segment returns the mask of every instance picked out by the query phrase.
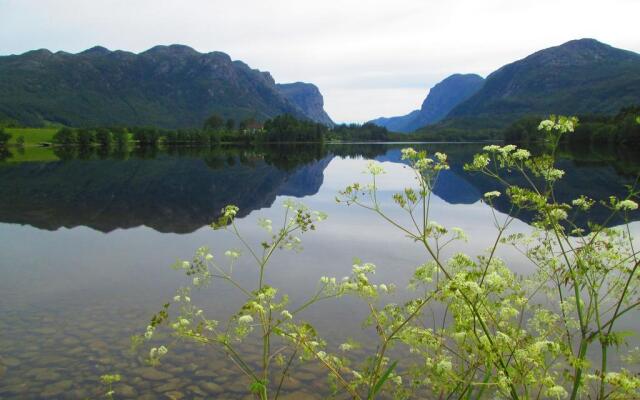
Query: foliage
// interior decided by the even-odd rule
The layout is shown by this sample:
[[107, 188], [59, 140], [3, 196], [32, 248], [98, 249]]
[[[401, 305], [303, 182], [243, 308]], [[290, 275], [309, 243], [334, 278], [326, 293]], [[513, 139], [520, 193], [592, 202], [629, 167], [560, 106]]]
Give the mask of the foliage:
[[53, 143], [63, 146], [77, 145], [77, 135], [72, 129], [68, 128], [61, 128], [53, 137]]
[[121, 375], [117, 374], [108, 374], [100, 376], [101, 383], [106, 386], [107, 390], [104, 397], [110, 400], [113, 400], [115, 392], [113, 388], [113, 384], [121, 381]]
[[[557, 150], [562, 137], [576, 132], [577, 118], [553, 116], [537, 125], [547, 144], [548, 151], [536, 156], [513, 145], [487, 145], [466, 167], [469, 172], [486, 175], [502, 185], [502, 189], [485, 193], [484, 200], [492, 210], [497, 234], [489, 249], [473, 258], [461, 252], [445, 259], [444, 250], [453, 242], [463, 243], [467, 237], [461, 229], [444, 227], [434, 220], [430, 208], [434, 186], [440, 174], [449, 168], [446, 154], [403, 149], [402, 157], [411, 167], [417, 184], [393, 195], [394, 204], [406, 214], [404, 219], [393, 219], [382, 205], [378, 181], [384, 170], [379, 163], [371, 162], [367, 170], [372, 180], [367, 184], [355, 183], [339, 193], [338, 202], [367, 210], [390, 224], [423, 250], [426, 258], [415, 269], [409, 288], [412, 298], [403, 304], [386, 302], [386, 294], [397, 289], [393, 285], [372, 282], [375, 265], [357, 260], [346, 278], [320, 277], [317, 291], [299, 308], [289, 309], [289, 298], [265, 280], [265, 270], [276, 250], [301, 250], [299, 235], [311, 231], [326, 216], [289, 201], [285, 203], [285, 218], [278, 229], [267, 219], [258, 220], [268, 237], [257, 250], [246, 243], [235, 222], [239, 208], [228, 205], [214, 227], [231, 231], [257, 266], [256, 287], [245, 287], [233, 278], [233, 267], [243, 252], [228, 249], [225, 263], [206, 248], [200, 248], [192, 260], [177, 262], [173, 268], [185, 272], [191, 284], [178, 290], [172, 302], [166, 303], [135, 342], [139, 344], [152, 338], [161, 326], [167, 326], [176, 337], [222, 348], [248, 378], [251, 391], [260, 399], [278, 398], [288, 371], [302, 361], [314, 361], [325, 367], [335, 391], [356, 399], [393, 398], [526, 399], [539, 398], [560, 399], [565, 398], [628, 399], [640, 397], [640, 380], [632, 369], [611, 362], [610, 349], [625, 346], [625, 332], [618, 328], [619, 319], [640, 309], [640, 254], [635, 248], [628, 224], [615, 229], [591, 224], [588, 231], [574, 225], [577, 214], [588, 214], [595, 201], [580, 195], [569, 204], [557, 202], [554, 193], [565, 172], [556, 167]], [[318, 301], [354, 295], [365, 304], [370, 313], [365, 323], [378, 337], [374, 349], [365, 359], [352, 357], [350, 352], [357, 344], [347, 340], [332, 352], [332, 345], [322, 339], [319, 330], [300, 319], [299, 313]], [[191, 290], [206, 288], [214, 278], [227, 282], [243, 293], [247, 300], [227, 322], [214, 319], [191, 302]], [[638, 212], [638, 189], [630, 187], [626, 198], [611, 197], [605, 204], [612, 216], [621, 214], [627, 222], [631, 213]], [[535, 273], [519, 277], [498, 254], [505, 247], [517, 249], [535, 268]], [[262, 345], [262, 358], [258, 368], [245, 361], [239, 351], [242, 342], [256, 337]], [[532, 212], [535, 216], [531, 233], [510, 232], [510, 226], [519, 212]], [[511, 201], [511, 213], [497, 214], [492, 203], [503, 195]], [[164, 345], [150, 348], [148, 361], [155, 365], [170, 349]], [[439, 323], [424, 323], [438, 310], [447, 310]], [[523, 176], [526, 185], [519, 186], [509, 181], [514, 172]], [[413, 356], [393, 359], [394, 349], [409, 351]], [[587, 356], [597, 349], [602, 357], [597, 365]], [[284, 346], [274, 353], [274, 343]]]
[[7, 128], [4, 130], [13, 136], [9, 143], [10, 144], [21, 145], [18, 143], [21, 136], [24, 140], [23, 145], [30, 147], [45, 144], [49, 144], [53, 142], [53, 137], [60, 128]]
[[5, 129], [0, 128], [0, 147], [5, 147], [11, 138], [13, 136], [4, 130]]
[[89, 147], [95, 143], [95, 135], [94, 131], [86, 129], [79, 129], [76, 131], [77, 143], [80, 147]]
[[132, 131], [133, 135], [133, 139], [141, 146], [156, 146], [159, 141], [161, 136], [161, 132], [156, 128], [144, 127], [139, 128], [133, 128]]
[[[624, 145], [635, 147], [640, 147], [640, 125], [635, 122], [640, 114], [640, 107], [625, 107], [614, 116], [598, 115], [585, 115], [579, 117], [581, 123], [576, 128], [573, 134], [562, 138], [562, 143], [574, 147], [583, 147], [587, 146], [599, 147], [603, 145]], [[525, 117], [513, 123], [504, 133], [504, 139], [511, 143], [534, 143], [542, 141], [537, 129], [537, 117]]]
[[225, 124], [224, 119], [220, 116], [217, 114], [213, 114], [205, 120], [203, 127], [205, 130], [209, 130], [214, 131], [221, 129]]
[[[387, 128], [369, 122], [361, 125], [359, 124], [345, 124], [337, 125], [330, 131], [328, 136], [331, 140], [354, 141], [386, 141], [391, 139], [391, 135]], [[396, 137], [400, 137], [403, 135], [399, 135]]]
[[269, 142], [323, 142], [323, 136], [327, 129], [323, 124], [310, 121], [297, 119], [290, 115], [281, 115], [271, 119], [267, 120], [264, 125], [265, 137], [262, 139]]
[[113, 136], [112, 132], [105, 128], [99, 128], [95, 130], [95, 142], [99, 145], [103, 147], [110, 147], [113, 142]]

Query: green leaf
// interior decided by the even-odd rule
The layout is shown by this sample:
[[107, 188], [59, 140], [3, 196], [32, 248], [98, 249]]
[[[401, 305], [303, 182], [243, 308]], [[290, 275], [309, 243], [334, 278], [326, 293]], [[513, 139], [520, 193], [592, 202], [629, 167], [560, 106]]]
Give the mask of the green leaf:
[[394, 361], [380, 378], [374, 386], [372, 391], [369, 397], [369, 399], [373, 399], [378, 393], [381, 389], [384, 384], [388, 379], [390, 375], [393, 371], [397, 365], [397, 361]]
[[252, 393], [261, 394], [265, 392], [266, 388], [266, 386], [264, 382], [259, 380], [254, 380], [250, 386], [250, 390]]

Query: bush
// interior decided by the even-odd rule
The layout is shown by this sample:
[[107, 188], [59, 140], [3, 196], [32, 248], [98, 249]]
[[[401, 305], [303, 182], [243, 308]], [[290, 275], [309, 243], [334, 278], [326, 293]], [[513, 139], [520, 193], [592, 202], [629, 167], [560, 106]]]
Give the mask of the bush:
[[76, 145], [78, 142], [76, 134], [72, 129], [66, 127], [61, 129], [54, 135], [53, 140], [54, 144], [63, 146]]
[[111, 132], [107, 129], [103, 128], [98, 128], [96, 131], [95, 136], [95, 140], [100, 146], [105, 147], [110, 147], [113, 141], [113, 136]]
[[79, 129], [77, 132], [77, 144], [81, 147], [85, 148], [89, 147], [95, 143], [95, 136], [94, 132], [86, 129]]
[[0, 147], [5, 147], [8, 143], [12, 136], [8, 133], [3, 130], [5, 129], [0, 128]]

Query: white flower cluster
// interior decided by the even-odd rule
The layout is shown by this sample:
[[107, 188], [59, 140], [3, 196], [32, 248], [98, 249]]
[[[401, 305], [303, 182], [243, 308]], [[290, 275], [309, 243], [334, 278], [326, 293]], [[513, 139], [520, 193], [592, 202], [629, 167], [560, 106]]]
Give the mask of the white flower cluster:
[[416, 158], [418, 153], [412, 148], [403, 148], [401, 151], [402, 156], [401, 157], [402, 160], [404, 160]]
[[240, 251], [236, 250], [228, 250], [224, 252], [225, 256], [231, 259], [237, 259], [239, 258], [241, 254]]
[[161, 357], [167, 354], [168, 350], [165, 346], [161, 346], [157, 348], [154, 348], [156, 347], [150, 349], [149, 355], [149, 359], [153, 362], [157, 362]]
[[497, 197], [501, 196], [501, 193], [498, 191], [489, 191], [491, 192], [487, 192], [483, 195], [486, 200], [490, 200]]
[[633, 211], [638, 209], [638, 203], [632, 200], [626, 199], [628, 200], [623, 200], [619, 202], [615, 205], [616, 210], [629, 211]]
[[367, 172], [374, 176], [384, 174], [385, 172], [380, 163], [375, 162], [370, 160], [367, 164], [367, 170], [364, 172]]
[[574, 132], [576, 126], [578, 122], [577, 118], [573, 117], [558, 116], [558, 117], [552, 115], [549, 119], [541, 121], [537, 129], [548, 133], [555, 131], [561, 133]]

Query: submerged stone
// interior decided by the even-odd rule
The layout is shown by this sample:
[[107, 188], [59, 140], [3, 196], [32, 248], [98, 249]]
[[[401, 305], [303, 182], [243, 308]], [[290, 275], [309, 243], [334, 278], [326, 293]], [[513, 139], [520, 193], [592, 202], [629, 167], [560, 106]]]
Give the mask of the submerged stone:
[[166, 397], [171, 400], [180, 400], [185, 397], [183, 396], [185, 395], [180, 392], [176, 391], [166, 392], [165, 395]]
[[58, 396], [64, 393], [70, 389], [73, 384], [71, 380], [65, 380], [49, 385], [47, 385], [42, 392], [41, 395], [46, 398]]
[[208, 393], [213, 394], [219, 394], [223, 392], [223, 388], [219, 385], [215, 383], [211, 382], [205, 382], [200, 384], [201, 388]]
[[157, 369], [149, 367], [141, 368], [137, 371], [141, 377], [145, 379], [157, 381], [162, 380], [167, 380], [173, 377], [171, 374], [157, 370]]

